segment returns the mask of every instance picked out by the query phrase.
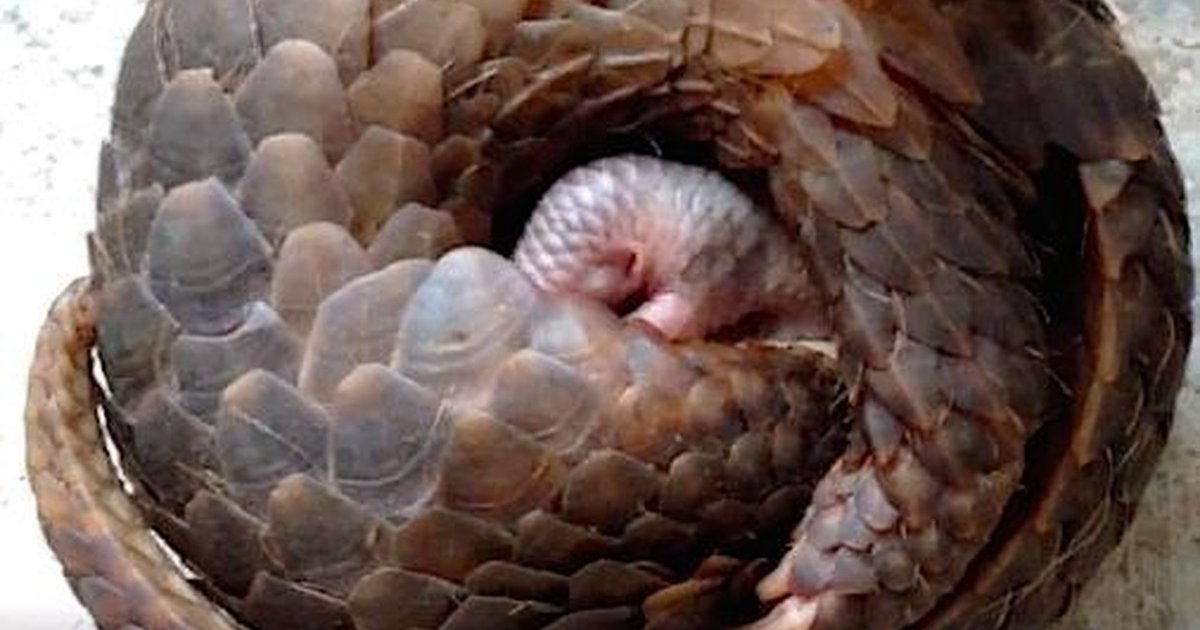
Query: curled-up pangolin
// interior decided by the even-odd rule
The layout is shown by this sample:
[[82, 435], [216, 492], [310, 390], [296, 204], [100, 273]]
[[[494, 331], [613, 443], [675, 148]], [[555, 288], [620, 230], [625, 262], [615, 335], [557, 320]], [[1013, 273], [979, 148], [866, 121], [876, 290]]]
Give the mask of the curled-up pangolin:
[[1059, 616], [1124, 530], [1168, 434], [1191, 326], [1189, 244], [1179, 179], [1147, 84], [1116, 38], [1109, 15], [1097, 0], [151, 0], [126, 49], [109, 142], [102, 151], [92, 278], [75, 284], [55, 306], [38, 345], [27, 414], [30, 474], [46, 534], [78, 595], [103, 628], [305, 628], [1035, 628]]

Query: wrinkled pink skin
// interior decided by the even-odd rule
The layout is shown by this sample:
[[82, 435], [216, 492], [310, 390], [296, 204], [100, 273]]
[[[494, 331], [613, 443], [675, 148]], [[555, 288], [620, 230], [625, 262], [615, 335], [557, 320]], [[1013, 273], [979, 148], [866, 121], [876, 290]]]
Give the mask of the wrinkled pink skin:
[[643, 156], [628, 155], [599, 160], [569, 172], [546, 193], [527, 225], [513, 257], [517, 265], [539, 288], [550, 292], [586, 295], [616, 309], [642, 297], [627, 317], [652, 328], [671, 340], [701, 339], [744, 320], [749, 314], [768, 322], [768, 335], [779, 337], [818, 335], [823, 328], [819, 301], [793, 243], [786, 237], [786, 230], [734, 186], [715, 172]]

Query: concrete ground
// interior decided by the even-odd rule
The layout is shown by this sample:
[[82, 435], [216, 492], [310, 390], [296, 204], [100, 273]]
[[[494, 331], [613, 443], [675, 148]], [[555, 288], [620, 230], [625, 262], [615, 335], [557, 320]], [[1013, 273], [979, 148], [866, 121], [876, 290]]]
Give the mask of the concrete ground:
[[[141, 2], [129, 0], [0, 0], [0, 279], [5, 290], [0, 323], [0, 628], [44, 629], [87, 628], [92, 626], [74, 601], [36, 526], [32, 498], [23, 475], [23, 440], [20, 429], [25, 375], [37, 328], [51, 298], [72, 278], [86, 273], [83, 237], [91, 223], [97, 149], [104, 134], [122, 42], [141, 13]], [[1062, 626], [1069, 629], [1200, 629], [1200, 357], [1193, 356], [1173, 439], [1130, 534]], [[1200, 217], [1200, 68], [1200, 0], [1115, 0], [1128, 42], [1149, 73], [1163, 101], [1166, 125], [1188, 179], [1193, 226]]]

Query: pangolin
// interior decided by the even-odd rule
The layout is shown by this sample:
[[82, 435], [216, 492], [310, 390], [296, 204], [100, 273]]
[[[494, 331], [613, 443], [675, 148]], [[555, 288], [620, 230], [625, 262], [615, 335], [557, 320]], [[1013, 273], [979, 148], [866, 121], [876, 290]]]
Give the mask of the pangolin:
[[[52, 307], [31, 370], [27, 412], [28, 466], [44, 530], [78, 596], [103, 628], [873, 628], [1035, 628], [1054, 620], [1120, 537], [1168, 435], [1191, 328], [1192, 273], [1181, 183], [1148, 84], [1122, 48], [1103, 3], [1087, 0], [150, 0], [125, 49], [109, 141], [102, 148], [91, 278], [74, 283]], [[581, 196], [596, 206], [554, 211]]]

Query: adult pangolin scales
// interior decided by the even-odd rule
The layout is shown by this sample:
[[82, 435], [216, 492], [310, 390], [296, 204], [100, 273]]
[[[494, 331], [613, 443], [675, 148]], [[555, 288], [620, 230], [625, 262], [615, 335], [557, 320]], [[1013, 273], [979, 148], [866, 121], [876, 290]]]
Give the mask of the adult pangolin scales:
[[1039, 628], [1059, 616], [1124, 531], [1167, 437], [1191, 329], [1192, 274], [1180, 182], [1146, 81], [1122, 48], [1104, 5], [1091, 0], [150, 0], [125, 49], [109, 141], [101, 151], [97, 225], [90, 241], [93, 275], [65, 292], [44, 327], [30, 380], [27, 458], [45, 532], [77, 594], [103, 628], [607, 629], [612, 628]]

